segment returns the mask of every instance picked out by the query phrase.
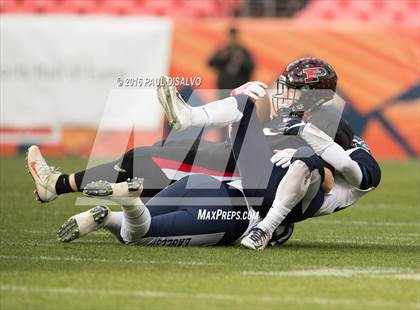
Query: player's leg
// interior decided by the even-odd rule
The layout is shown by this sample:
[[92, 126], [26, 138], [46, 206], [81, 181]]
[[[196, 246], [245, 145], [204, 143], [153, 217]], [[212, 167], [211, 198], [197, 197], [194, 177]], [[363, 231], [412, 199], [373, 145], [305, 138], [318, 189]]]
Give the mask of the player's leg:
[[205, 105], [197, 107], [193, 107], [187, 104], [173, 85], [171, 87], [167, 76], [162, 76], [160, 84], [157, 89], [158, 99], [164, 110], [170, 124], [178, 130], [182, 130], [192, 126], [205, 127], [203, 126], [224, 127], [235, 122], [239, 121], [242, 116], [236, 105], [236, 101], [232, 96], [221, 100], [214, 101]]
[[275, 168], [277, 177], [279, 177], [284, 174], [284, 169], [279, 169], [272, 164], [270, 160], [273, 154], [264, 136], [261, 125], [258, 119], [254, 102], [248, 97], [243, 95], [235, 96], [237, 103], [237, 108], [243, 115], [240, 121], [232, 124], [232, 134], [233, 144], [232, 149], [240, 174], [244, 191], [247, 197], [259, 196], [263, 197], [270, 194], [269, 183], [275, 181], [271, 176]]
[[118, 241], [122, 242], [122, 239], [120, 235], [121, 225], [123, 216], [123, 212], [112, 212], [107, 206], [101, 205], [72, 216], [63, 224], [57, 232], [58, 239], [63, 242], [70, 242], [85, 236], [102, 228], [107, 230], [116, 237]]
[[[110, 182], [121, 182], [140, 174], [139, 169], [142, 174], [147, 176], [152, 186], [159, 187], [159, 190], [168, 184], [169, 181], [152, 159], [153, 154], [163, 152], [161, 147], [148, 147], [133, 149], [124, 154], [120, 159], [101, 165], [96, 166], [76, 173], [68, 174], [61, 173], [56, 169], [48, 165], [37, 146], [33, 145], [28, 149], [27, 156], [27, 168], [31, 175], [35, 183], [36, 188], [35, 193], [41, 202], [47, 202], [55, 199], [58, 195], [66, 193], [82, 191], [86, 184], [98, 180], [106, 180]], [[135, 162], [138, 166], [135, 172], [133, 162]]]
[[47, 202], [53, 200], [59, 195], [71, 192], [75, 192], [82, 191], [86, 184], [98, 180], [106, 180], [110, 182], [122, 182], [130, 178], [141, 176], [145, 179], [145, 189], [142, 194], [150, 198], [169, 184], [171, 180], [165, 175], [155, 158], [166, 158], [182, 163], [189, 151], [186, 147], [181, 147], [173, 146], [167, 147], [163, 146], [143, 147], [133, 149], [124, 154], [120, 159], [71, 174], [65, 174], [48, 165], [37, 146], [32, 146], [28, 149], [27, 158], [27, 166], [28, 170], [32, 176], [36, 186], [35, 193], [41, 202]]
[[75, 240], [101, 228], [105, 228], [115, 235], [119, 241], [127, 244], [139, 241], [147, 231], [150, 225], [150, 214], [148, 210], [142, 202], [139, 197], [142, 190], [142, 181], [134, 177], [134, 179], [119, 183], [110, 183], [106, 181], [96, 181], [88, 184], [84, 189], [84, 193], [90, 196], [106, 198], [119, 204], [122, 208], [124, 212], [112, 212], [107, 206], [98, 206], [88, 211], [77, 214], [73, 216], [63, 224], [58, 232], [58, 236], [61, 241], [66, 242]]
[[149, 210], [143, 203], [140, 197], [143, 187], [142, 180], [136, 178], [124, 182], [111, 184], [111, 183], [104, 181], [93, 182], [87, 185], [84, 190], [84, 193], [91, 196], [104, 197], [113, 201], [120, 205], [122, 209], [122, 215], [120, 234], [122, 240], [126, 244], [138, 243], [139, 241], [149, 229], [151, 218]]
[[308, 147], [302, 147], [295, 152], [288, 170], [279, 183], [276, 192], [274, 201], [269, 211], [263, 220], [242, 240], [241, 244], [246, 247], [252, 249], [264, 249], [276, 228], [288, 217], [289, 222], [295, 222], [311, 216], [321, 207], [323, 200], [323, 193], [320, 188], [324, 178], [324, 166], [320, 158]]
[[70, 175], [70, 179], [74, 179], [78, 191], [82, 191], [88, 183], [98, 180], [105, 180], [112, 183], [119, 183], [132, 178], [141, 176], [144, 180], [144, 190], [142, 194], [152, 196], [168, 185], [170, 181], [162, 171], [158, 164], [152, 159], [155, 157], [171, 156], [174, 158], [183, 156], [179, 153], [186, 153], [180, 151], [174, 147], [169, 147], [152, 146], [150, 147], [140, 147], [127, 151], [120, 159], [80, 171]]
[[[174, 183], [148, 202], [147, 206], [152, 216], [150, 228], [140, 243], [147, 245], [176, 246], [201, 246], [229, 244], [238, 239], [247, 229], [249, 220], [241, 217], [248, 210], [245, 199], [238, 190], [230, 188], [226, 185], [209, 176], [203, 175], [191, 175]], [[165, 212], [171, 207], [171, 211]]]
[[[205, 175], [191, 175], [176, 182], [161, 192], [147, 203], [147, 208], [142, 207], [145, 212], [140, 213], [141, 209], [137, 208], [132, 210], [128, 209], [129, 205], [138, 205], [132, 198], [122, 198], [118, 200], [115, 196], [115, 187], [128, 182], [113, 185], [112, 200], [121, 202], [123, 209], [123, 216], [120, 223], [121, 227], [120, 234], [124, 244], [160, 245], [173, 246], [193, 246], [220, 245], [229, 244], [238, 239], [247, 230], [249, 219], [243, 217], [248, 209], [245, 199], [240, 192], [213, 178]], [[110, 184], [106, 182], [94, 182], [93, 186], [89, 185], [85, 192], [94, 196], [111, 197], [109, 192]], [[151, 219], [146, 212], [150, 209]], [[237, 203], [234, 207], [231, 202]]]

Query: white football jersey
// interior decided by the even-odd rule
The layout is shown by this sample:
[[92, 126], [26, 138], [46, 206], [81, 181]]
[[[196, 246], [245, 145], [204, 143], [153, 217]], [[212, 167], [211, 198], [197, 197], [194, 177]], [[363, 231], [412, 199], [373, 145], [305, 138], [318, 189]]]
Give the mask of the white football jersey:
[[334, 184], [332, 189], [329, 193], [324, 195], [324, 201], [320, 209], [314, 216], [320, 216], [330, 214], [336, 211], [349, 207], [355, 203], [363, 196], [374, 189], [374, 187], [364, 190], [355, 187], [348, 184], [344, 178], [340, 175], [336, 173]]

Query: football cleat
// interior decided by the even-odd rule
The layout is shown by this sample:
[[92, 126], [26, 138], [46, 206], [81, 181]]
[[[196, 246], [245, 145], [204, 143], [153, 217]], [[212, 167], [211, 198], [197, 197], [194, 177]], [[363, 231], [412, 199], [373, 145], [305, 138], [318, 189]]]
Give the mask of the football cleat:
[[100, 181], [95, 181], [91, 182], [84, 187], [83, 192], [85, 195], [90, 196], [102, 197], [103, 196], [109, 196], [113, 194], [113, 191], [111, 183], [107, 181], [99, 180]]
[[69, 218], [60, 228], [57, 232], [57, 236], [60, 241], [65, 242], [70, 242], [86, 235], [101, 228], [105, 219], [108, 215], [109, 211], [108, 207], [104, 206], [96, 206], [90, 210], [75, 215]]
[[80, 230], [78, 225], [76, 221], [73, 217], [71, 217], [63, 224], [57, 232], [57, 236], [60, 241], [65, 242], [70, 242], [79, 238], [80, 236]]
[[253, 227], [250, 231], [247, 236], [244, 237], [241, 241], [241, 245], [247, 248], [254, 250], [263, 250], [267, 245], [271, 238], [271, 234], [258, 227]]
[[101, 198], [105, 198], [110, 199], [117, 203], [122, 204], [131, 203], [133, 197], [139, 197], [143, 189], [143, 179], [135, 177], [124, 182], [116, 183], [111, 183], [103, 180], [91, 182], [84, 188], [83, 193], [88, 196]]
[[183, 130], [191, 126], [191, 119], [192, 109], [185, 101], [175, 87], [170, 85], [168, 76], [162, 76], [158, 85], [157, 90], [158, 99], [164, 110], [169, 122], [169, 124], [177, 130]]
[[39, 149], [36, 145], [32, 145], [34, 146], [29, 147], [26, 156], [26, 161], [27, 169], [33, 179], [35, 183], [35, 188], [34, 192], [38, 201], [43, 202], [48, 202], [53, 200], [58, 197], [55, 188], [56, 183], [58, 178], [62, 173], [57, 170], [57, 168], [48, 165], [42, 155]]

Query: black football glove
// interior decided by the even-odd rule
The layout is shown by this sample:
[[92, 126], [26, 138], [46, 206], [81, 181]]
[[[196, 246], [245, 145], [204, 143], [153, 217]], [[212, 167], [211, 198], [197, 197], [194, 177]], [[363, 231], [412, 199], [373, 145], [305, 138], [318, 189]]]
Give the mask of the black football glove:
[[296, 115], [292, 115], [286, 122], [282, 128], [279, 130], [285, 135], [298, 135], [301, 130], [303, 130], [303, 128], [306, 124], [306, 122], [300, 117]]

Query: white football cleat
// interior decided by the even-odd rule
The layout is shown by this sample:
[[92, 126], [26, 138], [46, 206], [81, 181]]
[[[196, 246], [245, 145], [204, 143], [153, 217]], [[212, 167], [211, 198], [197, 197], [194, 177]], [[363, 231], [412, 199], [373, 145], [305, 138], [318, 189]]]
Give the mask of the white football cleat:
[[177, 130], [183, 130], [191, 126], [191, 121], [192, 107], [188, 105], [182, 97], [174, 86], [169, 85], [169, 77], [165, 76], [160, 77], [160, 82], [157, 88], [158, 99], [164, 110], [170, 124], [172, 126]]
[[263, 250], [268, 244], [271, 238], [271, 234], [258, 227], [253, 227], [250, 231], [247, 236], [244, 237], [241, 241], [241, 245], [247, 248], [254, 250]]
[[55, 188], [56, 183], [58, 178], [62, 173], [57, 170], [57, 168], [48, 165], [42, 155], [39, 149], [36, 145], [32, 145], [32, 146], [28, 148], [26, 159], [27, 169], [33, 179], [35, 183], [35, 188], [34, 192], [38, 201], [43, 202], [48, 202], [53, 200], [58, 197]]
[[84, 194], [88, 196], [102, 198], [110, 200], [122, 205], [130, 205], [136, 200], [132, 199], [134, 198], [138, 199], [143, 190], [143, 179], [135, 177], [124, 182], [117, 183], [113, 183], [106, 181], [101, 180], [92, 182], [86, 185], [83, 191]]
[[104, 206], [97, 206], [89, 210], [75, 215], [69, 218], [60, 228], [57, 232], [57, 236], [60, 241], [65, 242], [70, 242], [77, 239], [82, 237], [103, 227], [105, 219], [110, 211], [108, 207]]

